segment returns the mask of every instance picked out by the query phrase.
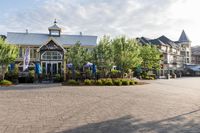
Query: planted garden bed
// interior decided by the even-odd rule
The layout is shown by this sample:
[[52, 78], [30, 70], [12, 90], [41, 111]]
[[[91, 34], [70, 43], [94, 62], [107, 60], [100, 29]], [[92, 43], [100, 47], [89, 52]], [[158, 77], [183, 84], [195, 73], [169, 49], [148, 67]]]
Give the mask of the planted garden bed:
[[124, 79], [118, 78], [114, 79], [108, 78], [102, 78], [104, 79], [92, 80], [87, 79], [83, 81], [69, 80], [67, 81], [62, 83], [63, 86], [126, 86], [141, 85], [147, 84], [148, 83], [141, 82], [131, 79]]

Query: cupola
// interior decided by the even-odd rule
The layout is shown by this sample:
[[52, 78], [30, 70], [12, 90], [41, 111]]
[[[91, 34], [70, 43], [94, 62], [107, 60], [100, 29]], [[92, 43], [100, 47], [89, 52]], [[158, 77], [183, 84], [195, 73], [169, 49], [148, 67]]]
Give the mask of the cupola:
[[60, 36], [61, 32], [61, 28], [57, 26], [57, 22], [55, 18], [54, 25], [48, 28], [49, 32], [49, 35], [52, 36]]

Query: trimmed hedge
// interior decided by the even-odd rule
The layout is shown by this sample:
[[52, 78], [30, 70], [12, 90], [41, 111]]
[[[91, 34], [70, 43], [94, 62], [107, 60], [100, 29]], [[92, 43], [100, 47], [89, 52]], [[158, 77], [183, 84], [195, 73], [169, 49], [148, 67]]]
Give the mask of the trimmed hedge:
[[8, 80], [2, 80], [1, 82], [0, 80], [0, 85], [5, 85], [5, 86], [14, 84], [10, 81]]
[[63, 83], [63, 85], [88, 85], [88, 86], [92, 85], [103, 86], [101, 85], [108, 86], [120, 86], [124, 85], [125, 86], [138, 84], [138, 81], [137, 81], [130, 79], [119, 79], [121, 78], [117, 79], [116, 79], [107, 78], [101, 79], [94, 81], [96, 80], [91, 80], [87, 79], [83, 81], [85, 82], [81, 82], [74, 80], [68, 80], [68, 81]]
[[78, 84], [80, 83], [75, 80], [68, 80], [67, 83], [67, 85], [80, 85]]
[[104, 84], [103, 83], [102, 80], [97, 80], [95, 83], [95, 84], [100, 86]]
[[112, 79], [107, 79], [104, 84], [105, 85], [112, 86], [113, 84], [113, 83]]
[[93, 81], [88, 79], [86, 79], [85, 81], [84, 79], [84, 84], [87, 85], [92, 85], [93, 83]]
[[121, 86], [122, 85], [122, 81], [119, 79], [114, 79], [113, 82], [113, 84], [117, 86]]
[[129, 80], [129, 84], [131, 85], [135, 85], [135, 81], [133, 80]]
[[122, 79], [122, 85], [130, 85], [130, 81], [126, 79]]

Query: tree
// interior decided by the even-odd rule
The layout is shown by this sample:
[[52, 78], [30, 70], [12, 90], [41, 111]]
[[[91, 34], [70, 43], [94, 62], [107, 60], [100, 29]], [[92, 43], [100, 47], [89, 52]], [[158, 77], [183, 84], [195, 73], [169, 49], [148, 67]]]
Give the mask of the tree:
[[154, 69], [156, 70], [160, 69], [160, 60], [161, 60], [160, 56], [161, 54], [157, 47], [150, 45], [146, 44], [148, 45], [145, 45], [141, 47], [141, 51], [140, 55], [142, 59], [143, 60], [141, 65], [142, 67], [147, 69], [150, 70]]
[[109, 36], [103, 36], [103, 39], [102, 37], [97, 46], [97, 47], [94, 48], [92, 54], [93, 52], [92, 56], [93, 54], [93, 62], [99, 67], [97, 68], [101, 68], [106, 69], [106, 71], [110, 70], [114, 64], [113, 55], [113, 49], [111, 44], [111, 40]]
[[90, 51], [87, 49], [81, 46], [80, 42], [77, 42], [75, 45], [70, 48], [66, 54], [67, 60], [68, 63], [72, 63], [75, 70], [76, 69], [81, 69], [79, 68], [83, 67], [84, 64], [90, 61], [91, 57]]
[[8, 44], [7, 42], [2, 39], [0, 39], [0, 64], [2, 68], [2, 72], [1, 73], [3, 79], [4, 79], [6, 70], [9, 64], [13, 62], [14, 62], [18, 55], [18, 48], [17, 46]]
[[127, 38], [123, 36], [124, 37], [118, 37], [114, 39], [112, 43], [114, 51], [114, 61], [116, 66], [121, 70], [123, 75], [124, 75], [124, 73], [129, 71], [129, 69], [132, 69], [136, 67], [141, 64], [142, 60], [143, 59], [139, 56], [140, 54], [140, 47], [136, 40], [134, 39], [127, 39]]

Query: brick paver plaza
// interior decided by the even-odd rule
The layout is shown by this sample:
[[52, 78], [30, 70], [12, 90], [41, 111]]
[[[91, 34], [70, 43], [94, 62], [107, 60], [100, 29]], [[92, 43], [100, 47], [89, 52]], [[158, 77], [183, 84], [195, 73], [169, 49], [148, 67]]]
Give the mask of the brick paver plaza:
[[185, 133], [200, 133], [200, 78], [181, 78], [183, 79], [171, 80], [164, 80], [150, 81], [151, 83], [147, 85], [128, 87], [69, 87], [57, 85], [19, 85], [14, 87], [6, 88], [0, 87], [0, 133], [53, 133], [55, 132], [60, 133], [64, 132], [65, 133], [172, 133], [176, 132]]

